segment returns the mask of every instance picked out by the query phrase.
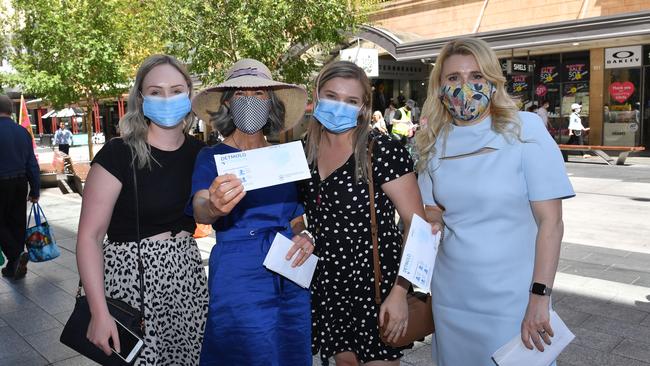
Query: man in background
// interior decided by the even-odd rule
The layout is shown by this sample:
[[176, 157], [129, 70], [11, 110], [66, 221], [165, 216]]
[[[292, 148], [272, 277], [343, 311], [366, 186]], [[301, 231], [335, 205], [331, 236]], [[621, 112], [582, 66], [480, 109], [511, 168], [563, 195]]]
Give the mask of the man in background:
[[536, 112], [542, 120], [544, 124], [544, 125], [547, 129], [549, 128], [548, 121], [548, 109], [550, 105], [550, 103], [549, 102], [545, 100], [537, 110], [537, 112]]
[[59, 128], [54, 135], [54, 144], [58, 144], [59, 150], [64, 153], [69, 155], [69, 149], [73, 139], [72, 133], [69, 130], [65, 129], [65, 123], [60, 121]]
[[2, 276], [15, 279], [19, 279], [25, 276], [28, 257], [24, 249], [26, 225], [27, 195], [27, 183], [30, 187], [29, 198], [34, 203], [38, 201], [40, 188], [40, 176], [39, 167], [33, 149], [32, 139], [27, 130], [13, 121], [11, 115], [13, 110], [11, 99], [5, 95], [0, 95], [0, 247], [7, 259], [7, 265], [1, 270]]

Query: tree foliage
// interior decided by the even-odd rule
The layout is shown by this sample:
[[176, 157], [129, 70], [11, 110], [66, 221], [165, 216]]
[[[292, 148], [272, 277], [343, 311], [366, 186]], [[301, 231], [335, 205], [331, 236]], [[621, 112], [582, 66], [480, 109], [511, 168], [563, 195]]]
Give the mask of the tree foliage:
[[164, 7], [170, 13], [161, 15], [168, 23], [164, 30], [170, 42], [167, 49], [190, 63], [192, 72], [196, 74], [206, 83], [220, 81], [226, 69], [239, 58], [248, 57], [260, 60], [285, 81], [303, 84], [317, 67], [317, 53], [307, 51], [316, 45], [325, 50], [343, 41], [345, 32], [351, 31], [366, 19], [365, 15], [375, 1], [325, 0], [191, 0], [184, 1], [166, 0], [168, 5]]

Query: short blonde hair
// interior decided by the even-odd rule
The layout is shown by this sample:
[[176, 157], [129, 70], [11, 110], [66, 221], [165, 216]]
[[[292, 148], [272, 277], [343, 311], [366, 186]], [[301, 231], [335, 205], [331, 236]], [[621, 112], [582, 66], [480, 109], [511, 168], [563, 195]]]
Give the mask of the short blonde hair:
[[506, 80], [503, 75], [500, 63], [495, 53], [486, 42], [475, 38], [460, 38], [447, 43], [443, 48], [430, 75], [427, 93], [427, 98], [422, 108], [421, 119], [426, 119], [426, 126], [416, 134], [416, 145], [420, 158], [417, 165], [417, 171], [423, 171], [426, 167], [428, 162], [436, 151], [435, 147], [436, 141], [440, 138], [445, 139], [453, 119], [451, 114], [441, 102], [440, 91], [443, 65], [451, 55], [470, 55], [474, 57], [485, 79], [489, 81], [494, 85], [496, 90], [493, 95], [490, 102], [490, 113], [492, 120], [492, 129], [498, 133], [507, 135], [520, 139], [521, 124], [518, 114], [518, 108], [514, 100], [506, 91]]

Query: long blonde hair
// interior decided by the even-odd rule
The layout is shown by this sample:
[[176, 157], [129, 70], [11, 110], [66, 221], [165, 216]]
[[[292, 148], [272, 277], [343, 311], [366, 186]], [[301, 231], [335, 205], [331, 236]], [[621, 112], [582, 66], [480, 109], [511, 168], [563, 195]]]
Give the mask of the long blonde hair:
[[[354, 129], [353, 136], [353, 148], [355, 160], [355, 183], [360, 179], [367, 180], [369, 168], [367, 158], [368, 137], [372, 112], [371, 85], [363, 69], [351, 62], [345, 61], [337, 61], [325, 67], [316, 78], [315, 89], [318, 93], [321, 87], [328, 81], [336, 77], [358, 80], [363, 88], [362, 106], [357, 119], [357, 125]], [[317, 165], [318, 155], [318, 149], [322, 136], [324, 127], [312, 116], [306, 134], [306, 141], [307, 159], [310, 164]]]
[[496, 132], [520, 140], [521, 123], [518, 116], [518, 108], [514, 100], [507, 93], [505, 84], [506, 80], [503, 75], [500, 63], [495, 53], [486, 42], [473, 38], [460, 38], [447, 43], [443, 48], [430, 75], [427, 93], [427, 98], [422, 109], [421, 120], [426, 118], [426, 126], [416, 134], [416, 145], [420, 158], [417, 165], [417, 171], [423, 171], [427, 166], [428, 162], [436, 152], [435, 146], [436, 142], [440, 137], [443, 142], [449, 131], [449, 127], [453, 120], [452, 116], [440, 100], [440, 93], [442, 71], [444, 64], [451, 55], [470, 55], [474, 57], [485, 79], [494, 84], [496, 90], [491, 99], [490, 104], [491, 128]]
[[[134, 84], [130, 91], [128, 101], [128, 109], [126, 113], [119, 122], [120, 134], [125, 143], [129, 146], [134, 153], [134, 158], [138, 168], [142, 170], [145, 166], [151, 169], [151, 162], [156, 160], [152, 157], [150, 145], [147, 142], [148, 127], [150, 122], [143, 114], [142, 84], [145, 77], [152, 69], [160, 65], [169, 64], [178, 70], [183, 76], [187, 84], [190, 100], [192, 96], [193, 83], [190, 76], [183, 65], [176, 58], [168, 55], [158, 54], [150, 56], [144, 60], [137, 72]], [[192, 124], [192, 111], [183, 120], [184, 125], [183, 132], [187, 134], [191, 128]]]

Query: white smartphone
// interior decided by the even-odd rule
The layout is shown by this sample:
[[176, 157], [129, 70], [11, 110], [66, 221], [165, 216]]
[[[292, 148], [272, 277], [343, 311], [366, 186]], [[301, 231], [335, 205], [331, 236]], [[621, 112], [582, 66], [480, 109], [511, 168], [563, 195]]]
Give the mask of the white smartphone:
[[115, 320], [117, 326], [120, 346], [121, 352], [116, 352], [111, 341], [110, 346], [114, 353], [118, 355], [121, 359], [128, 363], [132, 362], [139, 353], [143, 345], [143, 340], [136, 335], [117, 320]]

